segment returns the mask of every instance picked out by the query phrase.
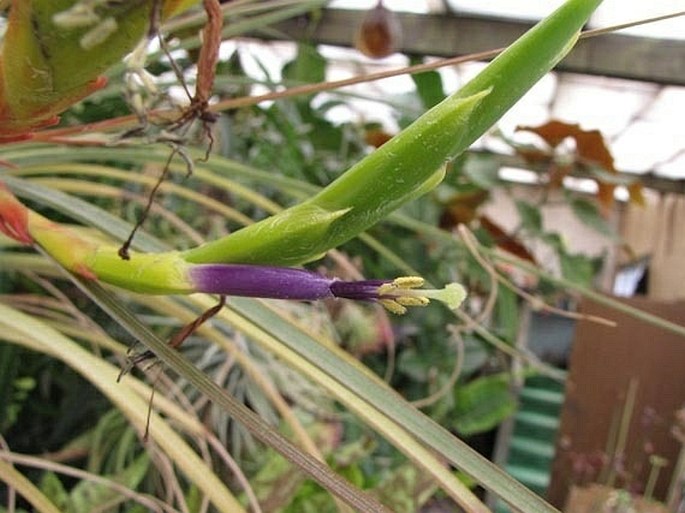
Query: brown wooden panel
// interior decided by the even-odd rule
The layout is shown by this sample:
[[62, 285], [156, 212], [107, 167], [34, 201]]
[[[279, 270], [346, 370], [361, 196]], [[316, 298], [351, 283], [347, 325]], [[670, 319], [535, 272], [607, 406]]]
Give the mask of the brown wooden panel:
[[[571, 355], [569, 373], [549, 496], [549, 500], [559, 508], [563, 507], [570, 485], [585, 484], [607, 474], [607, 448], [610, 440], [615, 439], [618, 418], [626, 401], [631, 380], [636, 382], [635, 403], [621, 463], [626, 475], [617, 477], [616, 486], [626, 486], [638, 493], [645, 486], [649, 469], [648, 454], [653, 453], [667, 458], [671, 464], [661, 472], [655, 491], [655, 498], [664, 500], [680, 446], [670, 433], [675, 411], [685, 405], [685, 338], [598, 304], [587, 302], [582, 307], [583, 312], [616, 320], [619, 326], [612, 328], [584, 321], [578, 323]], [[630, 299], [627, 303], [685, 325], [685, 302], [669, 303]]]

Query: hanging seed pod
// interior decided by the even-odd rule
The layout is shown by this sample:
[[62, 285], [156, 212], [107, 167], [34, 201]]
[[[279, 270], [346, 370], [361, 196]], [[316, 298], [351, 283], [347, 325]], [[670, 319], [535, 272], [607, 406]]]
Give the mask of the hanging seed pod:
[[397, 16], [391, 11], [384, 7], [382, 0], [379, 0], [376, 6], [367, 12], [358, 30], [355, 41], [356, 48], [365, 55], [371, 58], [379, 59], [387, 56], [395, 52], [400, 45], [401, 39], [401, 27]]

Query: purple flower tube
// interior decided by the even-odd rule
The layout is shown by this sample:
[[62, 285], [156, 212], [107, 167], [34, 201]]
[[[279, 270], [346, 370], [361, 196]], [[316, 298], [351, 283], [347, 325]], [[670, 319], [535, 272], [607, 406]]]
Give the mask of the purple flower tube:
[[199, 292], [239, 296], [299, 300], [316, 300], [334, 296], [330, 288], [333, 280], [316, 273], [301, 269], [251, 265], [215, 264], [200, 264], [192, 267], [189, 274], [191, 280]]
[[423, 285], [423, 279], [416, 277], [404, 277], [393, 280], [370, 280], [346, 281], [335, 278], [328, 278], [320, 274], [303, 269], [239, 264], [200, 264], [191, 266], [188, 272], [188, 277], [197, 292], [213, 293], [222, 295], [295, 300], [318, 300], [328, 298], [345, 298], [354, 300], [377, 301], [393, 313], [402, 314], [406, 312], [408, 306], [426, 306], [432, 298], [441, 301], [451, 308], [457, 308], [467, 294], [460, 285], [453, 283], [440, 290], [417, 289]]

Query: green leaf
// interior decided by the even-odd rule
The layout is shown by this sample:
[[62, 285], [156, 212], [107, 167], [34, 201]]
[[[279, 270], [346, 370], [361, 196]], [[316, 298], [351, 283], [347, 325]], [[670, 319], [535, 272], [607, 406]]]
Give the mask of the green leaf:
[[494, 155], [478, 154], [471, 153], [465, 161], [463, 168], [463, 173], [476, 185], [482, 189], [489, 190], [501, 185], [503, 183], [499, 177], [500, 162]]
[[195, 484], [190, 484], [185, 494], [185, 500], [188, 506], [189, 511], [194, 512], [198, 512], [202, 510], [203, 499], [202, 492]]
[[527, 202], [520, 200], [516, 200], [516, 206], [523, 228], [532, 235], [539, 235], [543, 229], [543, 225], [542, 216], [539, 208], [534, 206]]
[[[436, 71], [428, 71], [422, 73], [412, 74], [411, 77], [416, 87], [417, 92], [425, 109], [429, 109], [436, 105], [440, 102], [444, 100], [445, 96], [441, 75]], [[412, 57], [409, 65], [420, 64], [423, 59], [416, 57]]]
[[[417, 122], [361, 161], [311, 199], [255, 224], [242, 229], [228, 236], [184, 252], [184, 258], [193, 263], [216, 262], [236, 262], [256, 264], [293, 265], [319, 258], [328, 250], [341, 244], [382, 219], [400, 206], [434, 188], [443, 179], [445, 158], [454, 153], [450, 150], [458, 146], [460, 139], [459, 133], [466, 124], [477, 106], [489, 92], [483, 91], [469, 98], [451, 98], [432, 109]], [[442, 148], [443, 151], [427, 152], [426, 148]], [[317, 218], [312, 216], [312, 212], [318, 212]]]
[[[97, 506], [119, 497], [119, 493], [115, 491], [110, 487], [103, 484], [92, 481], [82, 480], [74, 487], [69, 495], [69, 499], [71, 506], [70, 511], [77, 513], [88, 513], [96, 509]], [[121, 472], [113, 476], [105, 476], [124, 485], [130, 489], [135, 490], [144, 478], [149, 467], [149, 457], [147, 453], [143, 453]]]
[[602, 215], [596, 205], [592, 202], [582, 198], [575, 198], [569, 203], [575, 215], [586, 225], [592, 228], [602, 234], [613, 239], [619, 238], [616, 232]]
[[566, 245], [562, 237], [559, 233], [555, 232], [547, 232], [540, 236], [541, 240], [558, 252], [565, 252]]
[[412, 381], [418, 383], [425, 383], [429, 378], [429, 374], [427, 371], [430, 365], [430, 363], [425, 356], [414, 348], [407, 348], [400, 353], [397, 364], [398, 370], [402, 373], [411, 378]]
[[326, 64], [326, 60], [317, 50], [315, 46], [303, 43], [298, 46], [298, 52], [295, 59], [285, 64], [282, 70], [282, 77], [286, 80], [303, 83], [315, 83], [325, 81]]
[[519, 329], [520, 311], [518, 304], [518, 297], [513, 291], [503, 287], [499, 289], [497, 296], [497, 309], [496, 307], [498, 325], [498, 329], [503, 339], [513, 344], [516, 338]]
[[68, 512], [69, 496], [62, 482], [54, 472], [46, 471], [42, 476], [40, 482], [40, 489], [61, 511]]
[[467, 436], [487, 431], [495, 427], [512, 414], [516, 408], [516, 403], [510, 391], [509, 374], [498, 374], [479, 378], [465, 385], [458, 387], [455, 392], [456, 408], [454, 414], [455, 418], [452, 425], [460, 434]]
[[414, 465], [406, 464], [397, 469], [376, 488], [375, 492], [383, 502], [391, 507], [393, 512], [400, 513], [413, 513], [421, 510], [424, 505], [433, 494], [437, 488], [434, 481], [430, 476], [416, 468]]
[[592, 258], [581, 254], [570, 254], [563, 252], [560, 255], [560, 264], [563, 277], [568, 280], [579, 285], [587, 286], [591, 286], [593, 282], [596, 273], [596, 269]]

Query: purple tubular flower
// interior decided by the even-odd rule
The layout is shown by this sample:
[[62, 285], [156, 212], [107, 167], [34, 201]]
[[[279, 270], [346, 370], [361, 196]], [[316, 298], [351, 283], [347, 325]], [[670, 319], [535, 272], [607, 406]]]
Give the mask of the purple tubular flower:
[[291, 268], [236, 264], [201, 264], [192, 266], [189, 270], [189, 278], [198, 292], [213, 293], [224, 295], [297, 300], [317, 300], [336, 297], [356, 300], [377, 301], [393, 313], [404, 314], [408, 306], [426, 306], [432, 298], [441, 301], [451, 308], [457, 308], [467, 294], [462, 286], [453, 283], [440, 290], [416, 290], [423, 285], [423, 279], [418, 277], [404, 277], [393, 280], [371, 280], [345, 281], [334, 278], [329, 278], [307, 270]]
[[331, 287], [333, 280], [316, 273], [301, 269], [237, 264], [200, 264], [193, 267], [190, 271], [190, 278], [199, 292], [214, 293], [226, 295], [297, 300], [316, 300], [334, 296]]

